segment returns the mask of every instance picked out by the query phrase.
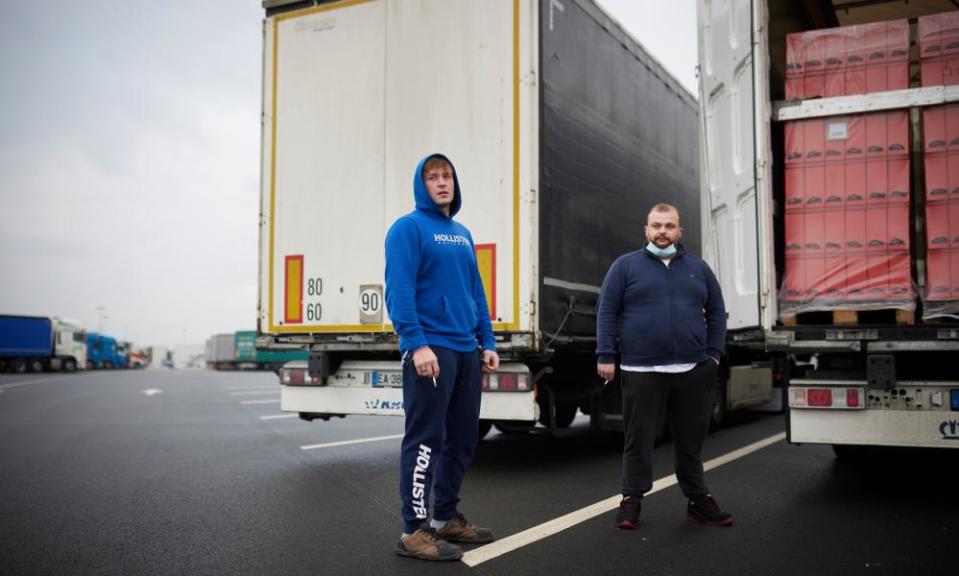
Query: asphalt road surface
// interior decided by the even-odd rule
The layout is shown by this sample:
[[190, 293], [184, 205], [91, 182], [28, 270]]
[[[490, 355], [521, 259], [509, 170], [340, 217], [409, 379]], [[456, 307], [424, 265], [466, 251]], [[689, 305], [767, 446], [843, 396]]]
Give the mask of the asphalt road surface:
[[736, 515], [733, 528], [711, 528], [685, 521], [685, 500], [672, 482], [672, 447], [667, 441], [655, 449], [657, 491], [645, 497], [639, 530], [625, 531], [612, 527], [620, 476], [621, 434], [560, 438], [492, 433], [481, 442], [463, 487], [461, 509], [473, 522], [493, 528], [500, 540], [468, 552], [463, 562], [436, 564], [396, 557], [391, 550], [399, 535], [398, 454], [402, 422], [399, 418], [363, 417], [308, 423], [279, 413], [279, 386], [273, 373], [219, 373], [203, 369], [0, 376], [0, 575], [64, 574], [181, 575], [455, 574], [514, 575], [617, 574], [667, 575], [838, 574], [959, 574], [959, 451], [882, 451], [859, 463], [838, 462], [828, 446], [789, 446], [781, 440], [784, 424], [782, 415], [741, 414], [708, 439], [704, 458], [712, 463], [706, 479], [721, 505]]

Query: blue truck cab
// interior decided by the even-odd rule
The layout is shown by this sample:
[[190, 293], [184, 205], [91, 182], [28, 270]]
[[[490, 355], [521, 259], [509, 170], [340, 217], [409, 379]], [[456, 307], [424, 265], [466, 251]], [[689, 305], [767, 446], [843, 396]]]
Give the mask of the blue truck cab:
[[90, 331], [87, 335], [87, 361], [88, 367], [95, 369], [108, 369], [123, 368], [125, 365], [125, 360], [115, 338]]

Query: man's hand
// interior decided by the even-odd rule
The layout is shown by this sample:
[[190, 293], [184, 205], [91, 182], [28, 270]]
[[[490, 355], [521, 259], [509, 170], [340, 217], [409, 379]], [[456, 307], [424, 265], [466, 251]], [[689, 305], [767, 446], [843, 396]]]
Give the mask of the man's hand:
[[485, 373], [489, 373], [494, 372], [498, 369], [500, 361], [497, 352], [490, 350], [483, 350], [482, 357], [482, 368]]
[[414, 351], [412, 359], [417, 375], [421, 377], [425, 377], [438, 378], [440, 373], [437, 357], [429, 346], [423, 346]]
[[615, 376], [616, 371], [614, 363], [605, 364], [601, 363], [597, 363], [597, 372], [599, 376], [608, 382], [613, 380]]

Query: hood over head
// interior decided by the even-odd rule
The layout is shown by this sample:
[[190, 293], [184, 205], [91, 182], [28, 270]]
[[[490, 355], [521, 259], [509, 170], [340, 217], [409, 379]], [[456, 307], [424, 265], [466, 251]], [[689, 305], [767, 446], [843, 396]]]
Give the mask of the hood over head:
[[413, 185], [415, 205], [417, 209], [426, 211], [441, 216], [445, 218], [446, 216], [443, 211], [433, 200], [428, 193], [423, 176], [423, 168], [430, 159], [435, 158], [440, 158], [446, 160], [453, 168], [454, 190], [454, 197], [450, 207], [450, 212], [449, 217], [451, 218], [457, 214], [461, 207], [462, 199], [461, 189], [458, 180], [458, 176], [454, 165], [444, 154], [434, 153], [428, 155], [421, 159], [416, 168], [413, 179]]

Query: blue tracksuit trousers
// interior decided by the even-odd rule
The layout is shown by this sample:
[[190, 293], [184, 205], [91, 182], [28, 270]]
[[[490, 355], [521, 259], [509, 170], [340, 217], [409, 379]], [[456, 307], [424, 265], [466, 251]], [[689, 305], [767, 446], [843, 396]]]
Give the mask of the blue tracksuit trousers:
[[400, 465], [401, 469], [400, 488], [405, 533], [413, 533], [428, 518], [430, 487], [435, 486], [433, 519], [448, 520], [456, 516], [460, 488], [478, 440], [478, 422], [480, 406], [482, 371], [479, 351], [461, 352], [437, 346], [430, 346], [438, 359], [440, 374], [434, 386], [433, 378], [418, 376], [412, 361], [412, 353], [408, 354], [403, 363], [403, 394], [405, 414], [405, 433], [402, 443]]

